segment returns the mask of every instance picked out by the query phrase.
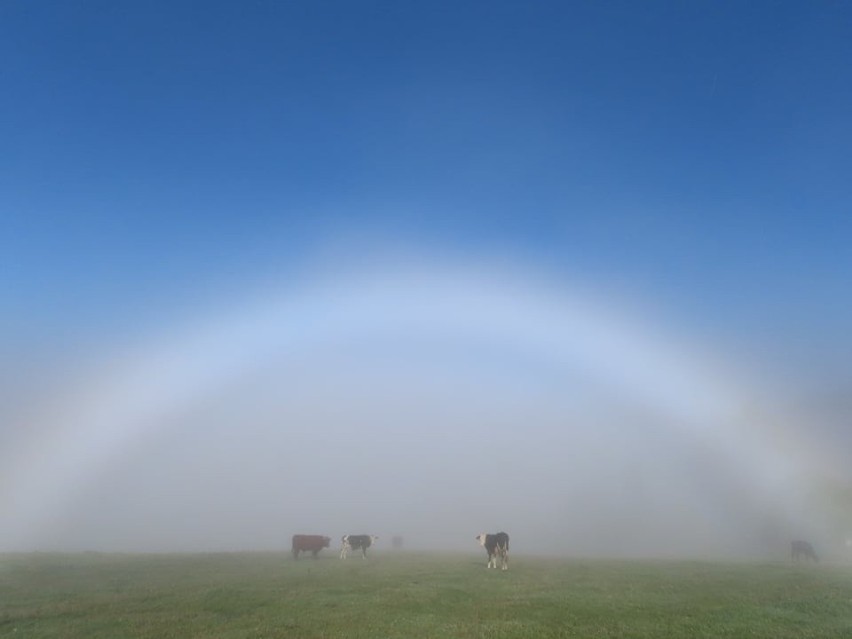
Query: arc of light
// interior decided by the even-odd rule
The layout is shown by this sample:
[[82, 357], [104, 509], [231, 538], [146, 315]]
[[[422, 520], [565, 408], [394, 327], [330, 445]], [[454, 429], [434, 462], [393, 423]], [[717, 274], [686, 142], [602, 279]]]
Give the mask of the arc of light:
[[[96, 476], [103, 464], [162, 423], [166, 416], [205, 397], [274, 353], [277, 358], [334, 339], [366, 338], [379, 340], [391, 331], [406, 336], [458, 337], [511, 346], [563, 365], [578, 366], [592, 376], [671, 414], [697, 435], [723, 441], [727, 450], [733, 450], [732, 438], [743, 438], [737, 415], [741, 405], [739, 395], [677, 351], [676, 346], [651, 339], [613, 314], [590, 304], [578, 296], [541, 288], [520, 280], [455, 271], [360, 275], [310, 285], [232, 312], [205, 319], [139, 353], [128, 355], [70, 404], [60, 407], [50, 426], [51, 438], [21, 455], [9, 474], [11, 490], [5, 495], [5, 521], [18, 522], [17, 531], [24, 538], [62, 505], [77, 487]], [[761, 468], [786, 473], [788, 463], [765, 451]]]

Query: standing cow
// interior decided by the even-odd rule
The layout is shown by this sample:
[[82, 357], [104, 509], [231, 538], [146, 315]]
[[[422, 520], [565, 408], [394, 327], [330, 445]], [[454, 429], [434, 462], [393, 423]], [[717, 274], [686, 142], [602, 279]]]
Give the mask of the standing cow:
[[488, 556], [488, 568], [497, 568], [497, 561], [498, 555], [501, 560], [501, 566], [502, 570], [508, 570], [509, 535], [504, 532], [499, 532], [495, 534], [489, 534], [483, 533], [476, 536], [476, 540], [486, 549]]
[[806, 561], [810, 560], [817, 564], [818, 558], [812, 546], [809, 542], [801, 540], [794, 540], [791, 544], [791, 557], [794, 562], [798, 562], [802, 555]]
[[294, 559], [298, 559], [299, 552], [312, 552], [314, 558], [316, 559], [319, 551], [330, 546], [331, 537], [316, 535], [307, 535], [297, 534], [292, 536], [292, 551]]
[[342, 546], [340, 554], [340, 559], [346, 559], [349, 552], [353, 550], [361, 550], [362, 554], [362, 558], [367, 559], [366, 551], [379, 537], [372, 535], [344, 535], [342, 538]]

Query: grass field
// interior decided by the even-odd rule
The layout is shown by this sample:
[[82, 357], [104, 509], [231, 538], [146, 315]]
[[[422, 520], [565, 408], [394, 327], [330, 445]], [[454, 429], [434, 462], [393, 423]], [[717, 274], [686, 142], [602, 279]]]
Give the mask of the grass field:
[[485, 555], [376, 554], [368, 562], [354, 557], [343, 563], [331, 551], [319, 559], [294, 561], [286, 554], [249, 553], [194, 555], [33, 554], [0, 556], [0, 637], [116, 638], [121, 637], [256, 637], [356, 638], [467, 637], [763, 637], [767, 638], [852, 637], [852, 568], [843, 566], [689, 562], [659, 562], [545, 559], [513, 556], [509, 572], [485, 569]]

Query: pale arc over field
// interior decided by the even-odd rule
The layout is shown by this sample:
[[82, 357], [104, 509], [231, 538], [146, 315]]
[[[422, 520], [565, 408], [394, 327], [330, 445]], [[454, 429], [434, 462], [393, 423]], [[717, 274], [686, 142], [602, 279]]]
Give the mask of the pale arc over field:
[[[313, 278], [284, 290], [268, 290], [237, 305], [159, 333], [147, 343], [108, 360], [97, 374], [74, 383], [60, 400], [46, 402], [38, 423], [39, 441], [26, 441], [4, 472], [6, 487], [0, 503], [5, 529], [0, 535], [4, 549], [38, 549], [44, 534], [62, 528], [63, 518], [92, 486], [110, 474], [113, 462], [173, 427], [176, 418], [267, 366], [286, 366], [287, 360], [317, 357], [333, 366], [336, 347], [362, 354], [402, 349], [409, 365], [417, 368], [419, 354], [434, 354], [452, 370], [456, 351], [470, 351], [467, 358], [476, 360], [479, 352], [504, 353], [582, 378], [633, 405], [644, 407], [684, 437], [718, 452], [745, 482], [754, 498], [776, 506], [795, 519], [804, 484], [825, 463], [817, 448], [802, 442], [794, 426], [753, 404], [759, 393], [685, 343], [631, 320], [616, 307], [549, 280], [473, 268], [441, 267], [340, 274]], [[525, 462], [513, 459], [517, 485], [525, 487]], [[455, 440], [474, 447], [486, 424], [472, 429], [471, 441]], [[624, 436], [627, 448], [642, 441], [641, 432]], [[583, 441], [586, 426], [574, 424], [576, 440]], [[537, 425], [518, 424], [534, 440]], [[575, 493], [582, 477], [570, 472]], [[629, 459], [630, 450], [614, 454], [617, 460]], [[61, 547], [48, 533], [46, 545]], [[509, 512], [502, 519], [514, 531]]]

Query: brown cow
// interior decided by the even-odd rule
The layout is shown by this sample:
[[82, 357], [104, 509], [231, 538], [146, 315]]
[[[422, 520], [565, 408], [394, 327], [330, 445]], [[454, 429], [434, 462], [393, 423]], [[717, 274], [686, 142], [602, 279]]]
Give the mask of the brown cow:
[[317, 558], [318, 552], [324, 548], [329, 547], [331, 538], [326, 536], [297, 534], [292, 536], [292, 551], [294, 559], [298, 559], [299, 552], [312, 552], [314, 558]]

